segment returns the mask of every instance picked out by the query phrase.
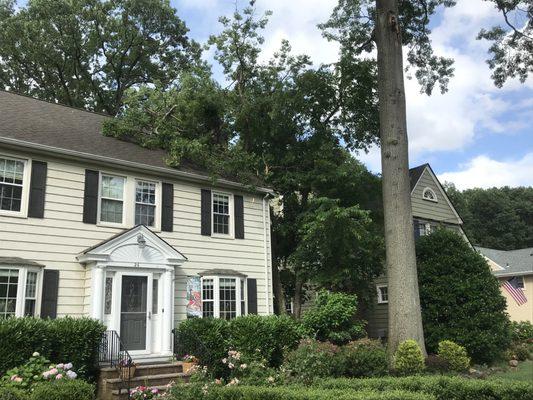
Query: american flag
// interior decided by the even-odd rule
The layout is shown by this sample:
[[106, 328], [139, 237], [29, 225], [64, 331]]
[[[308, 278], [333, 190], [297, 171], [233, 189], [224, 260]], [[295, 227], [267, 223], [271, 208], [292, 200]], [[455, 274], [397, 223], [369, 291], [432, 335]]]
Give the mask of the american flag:
[[502, 286], [505, 288], [517, 303], [520, 306], [526, 303], [527, 299], [522, 288], [518, 286], [519, 280], [517, 277], [513, 277], [503, 282]]

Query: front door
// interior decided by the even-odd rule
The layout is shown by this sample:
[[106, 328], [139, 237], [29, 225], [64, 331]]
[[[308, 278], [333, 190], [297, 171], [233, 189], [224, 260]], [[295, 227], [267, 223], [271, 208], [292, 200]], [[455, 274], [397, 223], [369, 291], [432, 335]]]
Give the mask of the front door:
[[122, 275], [121, 303], [121, 314], [120, 333], [121, 339], [125, 347], [128, 351], [135, 350], [147, 350], [147, 324], [148, 312], [147, 308], [148, 302], [148, 276], [138, 276]]

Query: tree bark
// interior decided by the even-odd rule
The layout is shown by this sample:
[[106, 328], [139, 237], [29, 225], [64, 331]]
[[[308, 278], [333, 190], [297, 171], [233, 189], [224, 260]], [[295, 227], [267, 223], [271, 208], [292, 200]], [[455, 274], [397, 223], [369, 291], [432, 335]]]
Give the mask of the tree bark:
[[405, 94], [404, 85], [401, 35], [398, 16], [398, 0], [376, 0], [376, 35], [378, 70], [378, 86], [382, 171], [385, 239], [389, 302], [389, 315], [388, 336], [390, 355], [393, 355], [400, 343], [408, 339], [415, 339], [418, 343], [426, 355], [423, 332], [417, 274], [410, 191]]
[[295, 289], [293, 303], [293, 314], [296, 319], [299, 319], [301, 316], [302, 297], [302, 293], [304, 281], [296, 273], [295, 282]]

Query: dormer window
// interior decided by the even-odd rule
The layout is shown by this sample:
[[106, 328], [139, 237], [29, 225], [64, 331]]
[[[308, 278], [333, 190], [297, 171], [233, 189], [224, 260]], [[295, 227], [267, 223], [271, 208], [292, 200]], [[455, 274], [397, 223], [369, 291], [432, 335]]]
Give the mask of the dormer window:
[[426, 187], [423, 191], [422, 196], [424, 200], [432, 201], [434, 202], [438, 202], [437, 197], [437, 196], [434, 190], [428, 187]]

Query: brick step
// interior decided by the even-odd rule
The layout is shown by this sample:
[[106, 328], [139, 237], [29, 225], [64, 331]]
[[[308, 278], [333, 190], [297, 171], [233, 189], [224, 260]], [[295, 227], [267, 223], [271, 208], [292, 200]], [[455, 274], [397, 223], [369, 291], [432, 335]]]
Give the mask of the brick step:
[[[171, 373], [152, 375], [147, 375], [139, 376], [135, 375], [129, 382], [130, 387], [143, 386], [150, 386], [148, 387], [166, 385], [169, 383], [178, 379], [186, 379], [187, 375], [181, 372], [179, 373]], [[112, 378], [110, 379], [106, 379], [105, 384], [107, 391], [111, 390], [111, 391], [119, 389], [126, 383], [119, 378]]]

